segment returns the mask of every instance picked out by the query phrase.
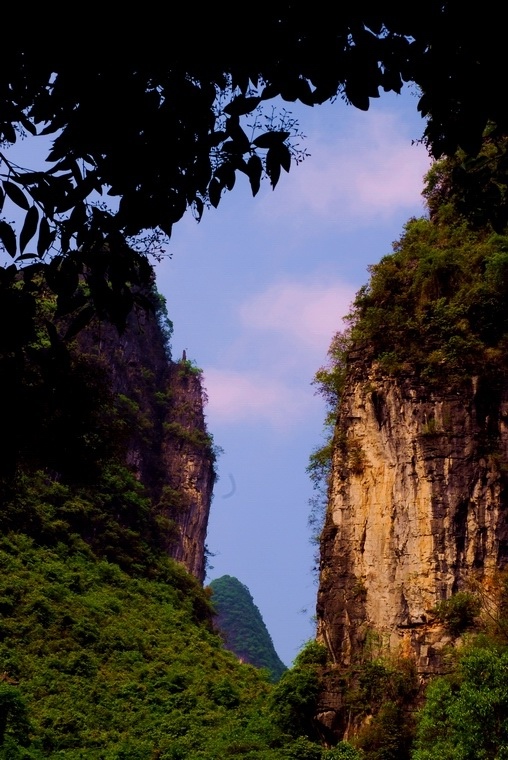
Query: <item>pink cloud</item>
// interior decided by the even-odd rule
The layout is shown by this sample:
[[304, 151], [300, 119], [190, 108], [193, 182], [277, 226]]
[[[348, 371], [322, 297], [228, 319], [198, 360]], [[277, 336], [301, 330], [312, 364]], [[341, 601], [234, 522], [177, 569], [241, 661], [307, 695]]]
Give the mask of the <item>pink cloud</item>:
[[264, 199], [262, 207], [264, 215], [278, 217], [297, 213], [317, 215], [322, 218], [347, 221], [384, 217], [405, 209], [413, 209], [421, 194], [423, 177], [430, 167], [430, 159], [423, 145], [412, 145], [404, 123], [394, 115], [387, 113], [368, 113], [364, 120], [355, 120], [355, 131], [343, 132], [339, 135], [315, 135], [309, 143], [311, 157], [292, 171], [293, 175], [277, 198]]
[[327, 282], [315, 278], [311, 282], [283, 281], [275, 283], [246, 301], [240, 308], [241, 335], [235, 345], [235, 365], [248, 363], [249, 367], [235, 370], [224, 367], [206, 368], [204, 381], [209, 398], [208, 414], [212, 422], [256, 424], [260, 422], [270, 424], [275, 430], [288, 431], [310, 414], [316, 415], [316, 402], [310, 384], [315, 371], [324, 361], [332, 336], [341, 326], [341, 317], [347, 312], [354, 294], [354, 290], [339, 281]]
[[270, 424], [278, 430], [286, 430], [306, 414], [312, 406], [312, 394], [293, 388], [282, 379], [260, 372], [237, 371], [210, 368], [205, 371], [204, 382], [209, 399], [207, 413], [211, 423], [217, 422], [236, 423], [241, 422]]
[[314, 280], [310, 282], [284, 281], [270, 285], [267, 289], [245, 302], [240, 310], [241, 319], [246, 329], [261, 330], [280, 333], [299, 343], [303, 351], [324, 354], [328, 348], [332, 335], [342, 326], [342, 319], [348, 312], [355, 293], [353, 288], [339, 281], [333, 283]]

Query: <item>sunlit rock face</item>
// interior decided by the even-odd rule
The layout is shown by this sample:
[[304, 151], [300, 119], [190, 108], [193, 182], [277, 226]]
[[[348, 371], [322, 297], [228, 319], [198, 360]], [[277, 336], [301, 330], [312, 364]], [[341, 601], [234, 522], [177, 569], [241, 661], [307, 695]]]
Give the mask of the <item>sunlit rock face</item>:
[[508, 561], [508, 391], [506, 382], [479, 377], [465, 382], [461, 388], [427, 387], [413, 378], [403, 380], [385, 377], [377, 367], [357, 361], [350, 372], [337, 421], [328, 511], [322, 536], [320, 576], [317, 610], [319, 639], [327, 645], [335, 664], [348, 665], [368, 646], [382, 652], [414, 657], [419, 673], [423, 676], [440, 671], [440, 654], [449, 637], [433, 613], [436, 603], [467, 587], [472, 578], [488, 587]]

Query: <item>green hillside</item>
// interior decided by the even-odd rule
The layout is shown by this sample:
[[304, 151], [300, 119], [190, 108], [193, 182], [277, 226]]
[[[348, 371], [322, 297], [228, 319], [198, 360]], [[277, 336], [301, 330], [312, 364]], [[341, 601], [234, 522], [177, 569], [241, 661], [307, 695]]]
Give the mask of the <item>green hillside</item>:
[[[343, 756], [321, 748], [313, 720], [319, 684], [318, 663], [313, 661], [295, 669], [296, 679], [273, 687], [267, 673], [237, 660], [214, 631], [209, 596], [192, 576], [167, 555], [164, 539], [174, 530], [171, 508], [178, 520], [178, 498], [164, 504], [149, 478], [145, 484], [128, 461], [129, 440], [153, 453], [158, 409], [169, 415], [172, 409], [169, 392], [162, 399], [152, 373], [139, 371], [135, 402], [110, 390], [110, 357], [105, 349], [99, 359], [82, 351], [78, 343], [59, 337], [60, 322], [52, 294], [40, 288], [38, 310], [31, 316], [26, 346], [20, 352], [0, 344], [0, 386], [9, 404], [8, 423], [0, 431], [4, 446], [0, 472], [0, 760], [216, 760], [235, 757], [256, 760], [320, 760]], [[20, 281], [12, 279], [13, 299], [20, 293]], [[311, 685], [302, 694], [293, 684]]]
[[324, 653], [306, 655], [274, 688], [265, 672], [242, 663], [223, 647], [222, 639], [211, 630], [208, 596], [184, 570], [171, 560], [163, 557], [141, 572], [126, 572], [115, 563], [99, 557], [75, 534], [69, 541], [43, 545], [21, 532], [6, 534], [0, 541], [0, 760], [41, 760], [47, 758], [109, 760], [218, 760], [229, 756], [254, 760], [332, 760], [350, 756], [348, 745], [332, 751], [321, 748], [313, 719], [319, 687], [319, 672]]
[[129, 576], [116, 565], [94, 557], [85, 545], [69, 548], [60, 542], [53, 547], [38, 547], [30, 538], [19, 535], [1, 540], [0, 608], [2, 613], [0, 656], [3, 679], [1, 690], [8, 747], [12, 741], [29, 747], [26, 756], [91, 757], [103, 758], [124, 757], [186, 757], [189, 753], [224, 742], [227, 732], [233, 732], [254, 714], [250, 706], [256, 695], [266, 693], [268, 688], [254, 668], [240, 668], [209, 629], [206, 597], [186, 573], [169, 560], [159, 562], [152, 579]]
[[259, 668], [265, 668], [269, 670], [273, 679], [277, 681], [286, 669], [276, 652], [272, 640], [260, 613], [247, 587], [234, 577], [226, 575], [211, 582], [210, 587], [213, 593], [213, 604], [217, 612], [217, 626], [224, 635], [226, 647], [237, 655], [243, 661], [251, 664]]
[[[206, 596], [185, 572], [169, 560], [160, 560], [152, 578], [129, 576], [116, 565], [95, 557], [85, 545], [41, 547], [24, 535], [11, 535], [0, 543], [0, 609], [2, 613], [0, 655], [2, 682], [0, 686], [5, 757], [132, 758], [210, 756], [231, 746], [231, 737], [240, 732], [244, 738], [256, 730], [251, 721], [261, 720], [262, 711], [251, 706], [269, 690], [261, 675], [252, 668], [241, 667], [210, 631]], [[12, 743], [28, 747], [19, 753], [7, 752]]]

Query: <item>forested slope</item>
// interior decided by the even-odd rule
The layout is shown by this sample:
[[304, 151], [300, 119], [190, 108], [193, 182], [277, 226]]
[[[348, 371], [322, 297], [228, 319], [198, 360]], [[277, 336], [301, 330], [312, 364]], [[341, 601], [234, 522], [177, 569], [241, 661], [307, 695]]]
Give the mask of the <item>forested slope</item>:
[[236, 578], [226, 575], [212, 581], [210, 587], [213, 593], [212, 599], [214, 607], [217, 613], [216, 622], [218, 628], [224, 637], [226, 647], [233, 652], [243, 661], [251, 664], [259, 668], [265, 668], [269, 670], [274, 680], [278, 680], [286, 668], [276, 653], [272, 640], [261, 615], [247, 587]]

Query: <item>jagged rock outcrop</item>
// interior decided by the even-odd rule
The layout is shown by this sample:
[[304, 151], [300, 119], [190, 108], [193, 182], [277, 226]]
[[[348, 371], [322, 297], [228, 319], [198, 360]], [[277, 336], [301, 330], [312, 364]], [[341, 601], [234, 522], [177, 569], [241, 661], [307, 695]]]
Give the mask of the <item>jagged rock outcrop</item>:
[[[169, 387], [171, 394], [171, 405], [163, 425], [162, 454], [167, 481], [162, 494], [162, 502], [169, 518], [178, 525], [176, 541], [168, 536], [168, 550], [173, 558], [183, 563], [190, 573], [203, 582], [206, 574], [206, 550], [205, 543], [215, 475], [214, 466], [215, 456], [211, 438], [207, 431], [203, 414], [204, 394], [200, 374], [195, 373], [185, 359], [180, 362], [171, 364], [169, 370]], [[165, 507], [164, 498], [170, 494], [169, 505]]]
[[426, 387], [414, 377], [398, 379], [384, 375], [374, 363], [365, 363], [359, 356], [351, 365], [342, 397], [335, 435], [328, 511], [322, 536], [320, 579], [317, 610], [319, 639], [327, 645], [334, 662], [345, 667], [357, 658], [366, 646], [375, 646], [379, 652], [412, 656], [422, 677], [438, 671], [441, 664], [440, 651], [450, 638], [433, 613], [436, 603], [467, 587], [469, 580], [476, 579], [488, 587], [508, 560], [508, 384], [506, 378], [478, 377], [464, 381], [460, 387]]
[[129, 317], [126, 330], [120, 335], [114, 326], [95, 321], [78, 335], [79, 351], [98, 357], [104, 366], [123, 421], [127, 462], [145, 486], [158, 513], [162, 542], [170, 556], [182, 563], [190, 573], [203, 582], [205, 574], [205, 541], [215, 475], [214, 468], [215, 455], [211, 437], [207, 431], [204, 416], [204, 395], [200, 374], [187, 359], [175, 362], [169, 359], [164, 332], [159, 321], [152, 312], [136, 308]]

